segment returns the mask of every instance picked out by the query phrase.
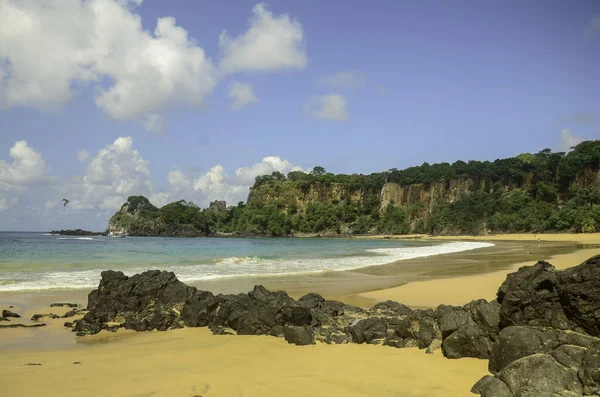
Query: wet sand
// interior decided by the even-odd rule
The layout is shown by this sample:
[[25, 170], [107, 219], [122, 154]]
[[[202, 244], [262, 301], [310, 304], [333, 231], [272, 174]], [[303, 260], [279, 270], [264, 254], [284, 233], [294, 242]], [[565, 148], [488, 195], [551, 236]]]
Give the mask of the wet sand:
[[[321, 396], [338, 394], [348, 396], [469, 396], [470, 387], [487, 372], [487, 361], [474, 359], [447, 360], [439, 353], [428, 355], [417, 349], [402, 349], [365, 345], [317, 345], [300, 347], [289, 345], [282, 339], [263, 336], [213, 336], [206, 328], [143, 333], [127, 332], [109, 333], [104, 331], [93, 337], [77, 337], [61, 324], [74, 319], [47, 320], [48, 327], [32, 329], [0, 329], [0, 394], [10, 396], [157, 396]], [[250, 290], [254, 284], [263, 284], [272, 289], [282, 289], [297, 297], [309, 291], [368, 307], [377, 300], [394, 299], [416, 307], [434, 306], [440, 303], [462, 304], [474, 298], [492, 298], [507, 274], [521, 264], [532, 264], [541, 259], [549, 260], [559, 268], [573, 266], [600, 252], [598, 236], [563, 235], [538, 242], [535, 236], [516, 239], [512, 236], [488, 236], [482, 240], [496, 242], [496, 247], [405, 261], [356, 271], [294, 277], [257, 278], [216, 283], [199, 283], [198, 287], [219, 292], [238, 292]], [[58, 308], [48, 308], [51, 302], [64, 301], [86, 304], [88, 291], [0, 294], [0, 309], [11, 304], [27, 318], [34, 313], [58, 312]], [[28, 366], [29, 362], [43, 365]]]

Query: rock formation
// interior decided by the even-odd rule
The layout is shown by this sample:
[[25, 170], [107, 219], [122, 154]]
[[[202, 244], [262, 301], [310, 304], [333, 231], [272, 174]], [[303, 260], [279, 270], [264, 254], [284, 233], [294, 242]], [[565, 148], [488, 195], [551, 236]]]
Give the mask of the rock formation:
[[497, 300], [490, 302], [480, 299], [459, 307], [442, 305], [433, 310], [415, 310], [394, 301], [382, 302], [367, 310], [326, 299], [314, 292], [295, 300], [282, 291], [270, 291], [262, 286], [256, 286], [248, 294], [216, 295], [181, 283], [173, 273], [155, 270], [129, 277], [120, 272], [102, 271], [99, 287], [90, 293], [88, 299], [88, 313], [81, 319], [67, 324], [80, 336], [125, 328], [139, 331], [166, 330], [184, 327], [209, 327], [215, 334], [272, 335], [297, 345], [309, 345], [318, 342], [332, 344], [355, 343], [379, 344], [398, 348], [417, 347], [430, 353], [440, 348], [447, 358], [475, 357], [489, 360], [489, 374], [474, 385], [472, 391], [485, 397], [556, 396], [592, 396], [600, 394], [600, 254], [575, 267], [560, 272], [547, 262], [539, 262], [533, 266], [526, 266], [511, 274], [499, 288]]

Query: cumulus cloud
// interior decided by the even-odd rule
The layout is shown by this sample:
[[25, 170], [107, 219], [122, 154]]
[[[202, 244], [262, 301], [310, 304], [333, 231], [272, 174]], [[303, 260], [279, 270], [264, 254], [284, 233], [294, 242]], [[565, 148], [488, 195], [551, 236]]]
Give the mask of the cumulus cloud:
[[335, 74], [321, 77], [316, 81], [321, 85], [323, 85], [334, 89], [353, 88], [357, 88], [365, 84], [366, 80], [366, 77], [358, 71], [350, 70], [342, 71]]
[[159, 18], [153, 33], [143, 30], [140, 16], [134, 11], [141, 1], [112, 0], [68, 1], [22, 0], [0, 0], [0, 76], [0, 107], [27, 106], [45, 110], [58, 110], [74, 96], [73, 85], [92, 84], [97, 88], [96, 104], [107, 116], [119, 120], [138, 120], [149, 130], [160, 128], [156, 117], [176, 104], [201, 106], [206, 95], [212, 91], [216, 83], [215, 69], [203, 50], [190, 39], [186, 30], [176, 25], [175, 19], [170, 17]]
[[250, 27], [246, 32], [236, 37], [230, 37], [225, 29], [219, 37], [219, 47], [221, 51], [221, 56], [219, 64], [220, 71], [225, 74], [244, 72], [271, 71], [281, 69], [304, 69], [307, 63], [304, 34], [302, 26], [297, 20], [293, 20], [287, 14], [275, 15], [267, 9], [265, 3], [259, 3], [253, 9], [253, 14], [249, 21]]
[[253, 165], [236, 169], [234, 176], [229, 175], [221, 164], [216, 165], [194, 179], [178, 170], [171, 171], [168, 176], [169, 183], [173, 189], [169, 198], [170, 200], [187, 199], [205, 207], [213, 200], [224, 200], [230, 205], [234, 205], [241, 201], [246, 201], [249, 189], [254, 183], [256, 176], [270, 174], [276, 170], [285, 174], [291, 171], [303, 170], [302, 168], [276, 156], [264, 157], [260, 162]]
[[148, 164], [137, 150], [133, 149], [133, 141], [131, 137], [120, 137], [99, 151], [90, 162], [83, 177], [74, 177], [69, 181], [64, 182], [61, 188], [62, 195], [70, 197], [69, 208], [75, 210], [99, 210], [112, 211], [118, 209], [130, 195], [143, 195], [151, 198], [153, 190]]
[[557, 150], [562, 152], [566, 152], [570, 151], [572, 147], [573, 147], [584, 141], [584, 138], [575, 136], [571, 134], [570, 130], [565, 128], [561, 131], [559, 144], [557, 146]]
[[286, 174], [291, 171], [302, 171], [302, 167], [295, 166], [287, 160], [283, 160], [278, 156], [270, 156], [262, 159], [261, 162], [255, 164], [249, 167], [243, 167], [236, 169], [235, 173], [237, 178], [237, 182], [244, 185], [252, 185], [254, 182], [256, 177], [260, 175], [267, 175], [277, 171]]
[[9, 156], [13, 159], [12, 163], [8, 163], [4, 160], [0, 160], [0, 189], [4, 187], [6, 189], [12, 186], [20, 186], [42, 181], [47, 175], [48, 170], [45, 161], [40, 153], [29, 147], [27, 141], [22, 140], [16, 142], [13, 147], [9, 150]]
[[258, 102], [259, 100], [254, 94], [252, 85], [248, 83], [232, 82], [229, 86], [228, 90], [228, 94], [234, 101], [231, 106], [231, 109], [238, 110], [252, 103]]
[[349, 116], [346, 106], [347, 100], [342, 94], [332, 93], [323, 96], [311, 98], [304, 106], [304, 110], [313, 117], [319, 119], [344, 122], [348, 120]]
[[90, 159], [90, 155], [88, 151], [84, 149], [80, 149], [77, 153], [77, 159], [82, 162], [85, 162], [89, 160]]

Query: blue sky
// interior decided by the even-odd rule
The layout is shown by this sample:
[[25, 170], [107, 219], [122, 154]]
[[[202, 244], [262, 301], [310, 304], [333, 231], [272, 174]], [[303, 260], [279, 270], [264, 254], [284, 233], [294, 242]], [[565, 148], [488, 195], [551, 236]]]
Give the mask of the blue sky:
[[[0, 162], [0, 229], [23, 230], [74, 227], [102, 229], [122, 198], [137, 191], [154, 197], [157, 203], [185, 198], [203, 204], [220, 196], [234, 202], [247, 194], [247, 183], [258, 171], [309, 169], [318, 164], [335, 173], [367, 173], [422, 164], [461, 159], [491, 160], [546, 148], [559, 149], [567, 142], [600, 138], [600, 1], [344, 1], [270, 1], [256, 8], [257, 2], [160, 1], [94, 0], [73, 8], [58, 1], [0, 0], [0, 43]], [[176, 20], [164, 32], [187, 32], [184, 46], [175, 46], [182, 37], [168, 33], [161, 46], [156, 33], [157, 19], [172, 16]], [[178, 71], [181, 65], [191, 68], [198, 63], [198, 47], [204, 50], [206, 71]], [[232, 83], [241, 84], [238, 109], [232, 109]], [[63, 194], [73, 198], [74, 208], [58, 213]], [[100, 104], [98, 98], [122, 82], [124, 89]], [[28, 142], [17, 160], [8, 153], [22, 139]], [[224, 29], [229, 39], [218, 43]], [[28, 21], [22, 15], [40, 17]], [[134, 25], [140, 18], [143, 30]], [[85, 12], [86, 7], [102, 12]], [[51, 4], [43, 9], [35, 4]], [[88, 153], [77, 158], [81, 149]]]

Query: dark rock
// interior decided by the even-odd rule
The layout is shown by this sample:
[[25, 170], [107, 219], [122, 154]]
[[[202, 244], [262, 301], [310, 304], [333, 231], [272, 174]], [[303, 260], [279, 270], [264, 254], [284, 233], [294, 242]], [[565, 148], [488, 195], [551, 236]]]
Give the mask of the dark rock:
[[212, 321], [215, 315], [215, 312], [219, 306], [219, 303], [215, 296], [210, 292], [196, 290], [186, 301], [181, 314], [181, 318], [187, 327], [200, 327], [209, 325]]
[[209, 325], [209, 328], [213, 334], [214, 335], [236, 335], [235, 331], [230, 328], [226, 327], [219, 326]]
[[51, 313], [46, 313], [48, 314], [34, 314], [30, 320], [37, 321], [40, 319], [48, 317], [48, 318], [55, 319], [59, 318], [59, 316], [55, 314]]
[[42, 366], [42, 364], [40, 363], [28, 363], [23, 365], [30, 366]]
[[[535, 354], [542, 354], [549, 353], [560, 346], [564, 345], [579, 346], [585, 348], [589, 347], [595, 342], [596, 338], [574, 332], [547, 328], [543, 329], [517, 326], [511, 326], [502, 330], [492, 348], [489, 364], [489, 368], [490, 372], [494, 373], [499, 371], [512, 362], [524, 357]], [[568, 353], [560, 351], [556, 354], [566, 353]]]
[[513, 394], [517, 396], [528, 395], [532, 395], [540, 396], [544, 393], [553, 393], [558, 396], [565, 396], [582, 395], [583, 389], [576, 371], [565, 367], [557, 362], [551, 355], [545, 354], [535, 354], [517, 360], [509, 364], [498, 374], [498, 378], [506, 384]]
[[0, 329], [3, 328], [29, 328], [42, 327], [47, 325], [44, 323], [39, 323], [37, 324], [16, 324], [0, 325]]
[[582, 361], [585, 353], [587, 349], [583, 347], [579, 346], [571, 345], [561, 345], [549, 353], [556, 361], [568, 368], [571, 368], [577, 371], [582, 365]]
[[2, 310], [2, 317], [6, 318], [10, 318], [10, 317], [14, 318], [18, 318], [22, 317], [18, 314], [8, 310]]
[[299, 298], [299, 300], [298, 300], [301, 305], [310, 309], [316, 308], [320, 308], [321, 306], [325, 301], [325, 299], [320, 295], [316, 293], [309, 293]]
[[253, 290], [247, 294], [229, 295], [219, 295], [218, 299], [220, 304], [218, 312], [215, 316], [213, 321], [215, 325], [228, 326], [233, 329], [240, 335], [272, 335], [277, 336], [283, 334], [283, 326], [287, 324], [299, 326], [306, 323], [311, 310], [304, 307], [300, 309], [293, 309], [300, 307], [298, 303], [282, 291], [271, 292], [262, 286], [255, 286]]
[[476, 394], [481, 394], [484, 389], [493, 381], [494, 377], [491, 375], [484, 375], [480, 380], [475, 383], [471, 389], [471, 393]]
[[358, 343], [370, 343], [374, 340], [379, 339], [385, 339], [387, 335], [387, 319], [378, 317], [370, 317], [356, 320], [347, 328], [352, 337], [353, 342]]
[[64, 327], [73, 328], [74, 324], [73, 322], [65, 322], [64, 325]]
[[67, 312], [62, 316], [60, 317], [65, 318], [67, 318], [74, 317], [74, 316], [82, 314], [83, 311], [80, 309], [74, 309]]
[[427, 312], [419, 310], [417, 311], [412, 311], [407, 315], [400, 318], [395, 328], [395, 331], [397, 335], [404, 339], [411, 339], [417, 341], [418, 347], [422, 349], [427, 347], [436, 339], [442, 339], [442, 334], [436, 321], [433, 316], [433, 312]]
[[300, 326], [284, 325], [284, 336], [285, 340], [296, 345], [301, 346], [306, 345], [315, 344], [315, 335], [313, 331], [310, 327], [306, 326]]
[[81, 362], [77, 361], [75, 362], [72, 363], [74, 364], [81, 364]]
[[507, 278], [498, 291], [498, 301], [501, 305], [500, 310], [500, 328], [515, 325], [525, 325], [543, 327], [550, 327], [558, 329], [570, 329], [569, 322], [561, 304], [559, 292], [560, 284], [553, 266], [547, 262], [541, 261], [533, 266], [523, 266], [517, 272], [509, 274]]
[[492, 376], [486, 375], [475, 384], [472, 389], [471, 392], [475, 394], [481, 394], [482, 397], [513, 397], [513, 395], [508, 387], [505, 383], [498, 379]]
[[467, 324], [461, 327], [443, 340], [443, 344], [442, 346], [444, 354], [447, 358], [454, 358], [471, 357], [485, 359], [489, 358], [490, 351], [492, 345], [491, 341], [482, 334], [474, 321], [470, 320]]
[[0, 321], [11, 321], [9, 319], [5, 318], [0, 316]]
[[93, 334], [98, 332], [102, 329], [102, 325], [110, 322], [122, 323], [125, 328], [139, 331], [164, 330], [181, 327], [178, 323], [179, 315], [185, 303], [194, 293], [196, 289], [186, 285], [178, 280], [172, 272], [153, 270], [129, 277], [122, 273], [109, 270], [101, 273], [101, 279], [98, 289], [91, 292], [88, 297], [88, 306], [89, 312], [80, 320], [76, 320], [75, 330], [80, 334]]
[[52, 307], [64, 307], [75, 308], [79, 308], [81, 305], [73, 303], [64, 303], [61, 302], [57, 303], [53, 303], [49, 306]]
[[413, 312], [409, 307], [394, 301], [390, 300], [378, 303], [372, 307], [369, 311], [375, 315], [384, 316], [394, 317], [399, 317], [409, 315]]
[[585, 395], [600, 395], [600, 339], [590, 346], [584, 354], [582, 360], [581, 369], [579, 372], [579, 376], [583, 385]]
[[566, 316], [571, 323], [571, 329], [586, 333], [595, 336], [600, 336], [600, 255], [597, 255], [577, 266], [558, 272], [558, 279], [560, 282], [560, 300]]

